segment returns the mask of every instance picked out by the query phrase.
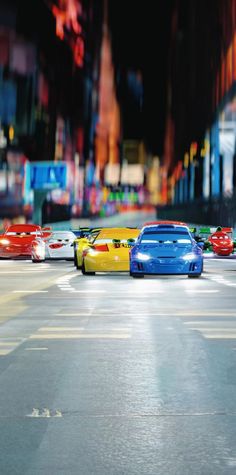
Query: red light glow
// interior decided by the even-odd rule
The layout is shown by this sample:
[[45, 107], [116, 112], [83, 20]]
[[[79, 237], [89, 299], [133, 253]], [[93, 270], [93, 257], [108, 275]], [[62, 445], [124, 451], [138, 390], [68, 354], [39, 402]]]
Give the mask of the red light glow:
[[74, 56], [74, 60], [75, 64], [79, 67], [83, 67], [84, 49], [84, 41], [82, 35], [82, 27], [78, 19], [78, 18], [82, 13], [82, 9], [80, 0], [58, 0], [57, 4], [54, 3], [51, 7], [52, 12], [56, 20], [56, 35], [62, 40], [68, 41], [73, 52]]

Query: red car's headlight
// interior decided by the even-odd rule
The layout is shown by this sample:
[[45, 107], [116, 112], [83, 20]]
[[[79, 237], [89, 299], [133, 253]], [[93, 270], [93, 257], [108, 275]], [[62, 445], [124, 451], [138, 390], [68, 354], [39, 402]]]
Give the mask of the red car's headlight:
[[2, 238], [4, 239], [0, 239], [0, 244], [5, 245], [7, 245], [11, 242], [7, 239], [6, 239]]

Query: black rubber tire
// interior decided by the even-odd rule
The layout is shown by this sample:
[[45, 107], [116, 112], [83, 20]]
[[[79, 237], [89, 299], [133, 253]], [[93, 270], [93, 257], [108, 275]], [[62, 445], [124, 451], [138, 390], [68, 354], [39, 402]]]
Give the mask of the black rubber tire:
[[95, 272], [86, 272], [84, 264], [84, 260], [81, 267], [82, 274], [85, 275], [95, 275]]
[[37, 260], [32, 258], [31, 261], [32, 259], [32, 263], [41, 263], [45, 261], [43, 260]]
[[191, 274], [187, 276], [189, 277], [187, 278], [198, 278], [202, 275], [201, 274], [197, 274], [193, 275], [195, 274]]
[[131, 273], [130, 271], [130, 276], [134, 278], [144, 278], [144, 274], [135, 273]]
[[74, 265], [78, 271], [80, 268], [78, 265], [77, 255], [75, 253], [74, 258]]

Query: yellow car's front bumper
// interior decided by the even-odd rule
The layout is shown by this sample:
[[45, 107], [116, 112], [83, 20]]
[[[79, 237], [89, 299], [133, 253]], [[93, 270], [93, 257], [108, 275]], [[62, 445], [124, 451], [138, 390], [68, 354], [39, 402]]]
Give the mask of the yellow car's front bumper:
[[86, 255], [84, 259], [84, 266], [86, 272], [129, 272], [130, 267], [129, 262], [129, 255], [126, 259], [124, 256], [110, 256], [104, 257], [103, 253], [94, 256]]

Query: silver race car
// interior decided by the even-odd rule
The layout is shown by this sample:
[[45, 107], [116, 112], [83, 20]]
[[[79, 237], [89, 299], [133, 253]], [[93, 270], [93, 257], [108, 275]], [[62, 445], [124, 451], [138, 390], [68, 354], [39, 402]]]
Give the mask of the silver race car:
[[41, 236], [37, 237], [32, 243], [31, 258], [33, 262], [42, 262], [48, 259], [57, 259], [74, 260], [74, 248], [73, 244], [76, 236], [73, 232], [69, 231], [53, 231], [45, 236]]

